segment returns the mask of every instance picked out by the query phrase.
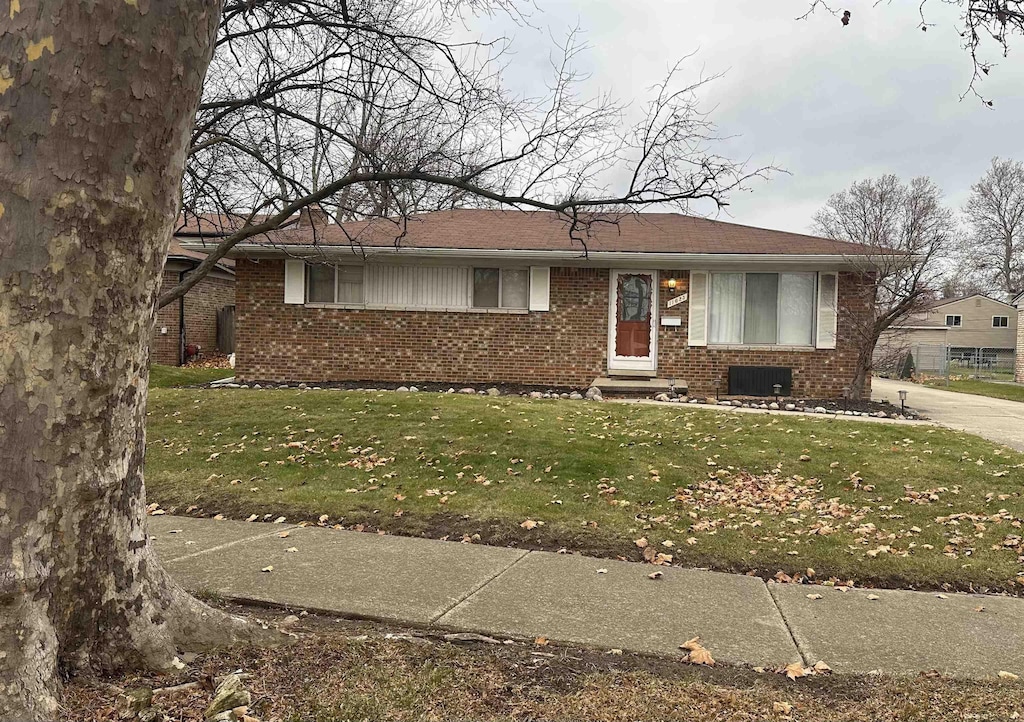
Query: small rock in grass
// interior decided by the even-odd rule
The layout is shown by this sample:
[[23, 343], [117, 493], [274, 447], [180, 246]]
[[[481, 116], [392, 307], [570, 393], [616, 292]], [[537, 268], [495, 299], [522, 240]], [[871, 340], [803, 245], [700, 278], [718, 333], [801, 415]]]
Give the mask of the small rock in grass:
[[406, 386], [401, 386], [396, 389], [397, 392], [409, 392], [410, 389]]
[[204, 716], [207, 720], [214, 719], [219, 715], [225, 712], [229, 712], [241, 706], [247, 706], [251, 704], [251, 694], [243, 688], [242, 678], [238, 674], [234, 673], [226, 676], [217, 688], [213, 700], [205, 711]]
[[501, 391], [495, 387], [491, 387], [486, 390], [487, 395], [496, 397], [501, 395]]

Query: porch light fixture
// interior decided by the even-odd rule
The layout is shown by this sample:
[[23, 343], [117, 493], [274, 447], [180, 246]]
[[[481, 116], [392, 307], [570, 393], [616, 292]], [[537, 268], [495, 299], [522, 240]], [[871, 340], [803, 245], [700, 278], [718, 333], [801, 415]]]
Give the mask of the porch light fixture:
[[719, 395], [720, 387], [721, 383], [720, 380], [716, 379], [714, 384], [715, 390], [715, 394], [716, 400], [719, 400]]
[[673, 277], [668, 279], [667, 286], [671, 293], [675, 293], [677, 286], [677, 280]]
[[779, 383], [774, 383], [773, 386], [773, 391], [775, 398], [776, 402], [778, 402], [780, 398], [782, 391], [782, 385]]
[[849, 386], [844, 386], [842, 389], [842, 395], [844, 402], [844, 411], [848, 410], [849, 399], [851, 390]]
[[905, 390], [899, 390], [898, 393], [901, 404], [901, 411], [905, 412], [905, 400], [906, 402], [908, 392]]

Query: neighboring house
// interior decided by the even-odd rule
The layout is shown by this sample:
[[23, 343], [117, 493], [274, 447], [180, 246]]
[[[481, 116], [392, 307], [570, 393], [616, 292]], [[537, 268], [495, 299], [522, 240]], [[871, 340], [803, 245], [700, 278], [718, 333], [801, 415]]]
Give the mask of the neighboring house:
[[893, 327], [880, 338], [876, 358], [895, 355], [899, 350], [910, 350], [915, 356], [915, 364], [919, 370], [942, 372], [947, 359], [951, 368], [1008, 368], [1013, 365], [1017, 342], [1018, 314], [1013, 305], [979, 294], [963, 297], [931, 300], [925, 309], [909, 316], [901, 323]]
[[[224, 258], [212, 271], [182, 297], [158, 310], [151, 340], [151, 362], [164, 365], [180, 365], [188, 360], [189, 347], [200, 347], [203, 355], [232, 353], [233, 349], [230, 328], [221, 329], [222, 342], [218, 345], [218, 314], [230, 324], [235, 302], [235, 281], [234, 260]], [[194, 222], [179, 229], [172, 240], [162, 276], [162, 289], [166, 290], [174, 287], [205, 258], [205, 253], [183, 248], [182, 242], [201, 242], [201, 238], [216, 238], [216, 232], [211, 228], [199, 228]]]
[[290, 227], [235, 246], [237, 286], [236, 374], [240, 381], [310, 382], [355, 381], [426, 382], [582, 387], [648, 379], [645, 388], [676, 386], [697, 394], [772, 394], [776, 382], [787, 396], [838, 397], [853, 378], [857, 348], [846, 319], [870, 312], [871, 277], [861, 271], [870, 249], [860, 245], [673, 214], [639, 214], [593, 225], [584, 253], [565, 221], [550, 213], [488, 210], [455, 210], [412, 216], [398, 241], [400, 226], [388, 221]]

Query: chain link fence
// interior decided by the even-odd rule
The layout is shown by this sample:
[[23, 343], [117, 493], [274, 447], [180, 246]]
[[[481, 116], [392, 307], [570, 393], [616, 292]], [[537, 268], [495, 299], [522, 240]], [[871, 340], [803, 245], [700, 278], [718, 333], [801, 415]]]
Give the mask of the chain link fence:
[[[915, 344], [908, 347], [906, 353], [890, 354], [885, 359], [875, 358], [878, 362], [877, 371], [893, 377], [905, 376], [911, 368], [914, 374], [936, 377], [970, 377], [984, 379], [1012, 381], [1014, 376], [1015, 348], [966, 347], [931, 344]], [[908, 365], [907, 352], [911, 357]]]

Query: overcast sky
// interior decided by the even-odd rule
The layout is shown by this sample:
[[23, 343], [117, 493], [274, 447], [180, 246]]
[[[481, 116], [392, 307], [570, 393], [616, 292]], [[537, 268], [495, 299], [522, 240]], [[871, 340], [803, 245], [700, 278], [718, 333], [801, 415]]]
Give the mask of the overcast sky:
[[674, 61], [695, 50], [688, 75], [726, 73], [704, 89], [703, 97], [723, 135], [735, 136], [719, 146], [726, 156], [757, 166], [775, 165], [788, 171], [735, 196], [724, 220], [795, 231], [808, 231], [812, 216], [830, 194], [857, 180], [892, 171], [904, 178], [927, 174], [944, 190], [950, 204], [959, 207], [994, 155], [1024, 160], [1024, 41], [1008, 59], [992, 56], [1000, 64], [979, 88], [996, 106], [987, 110], [973, 95], [960, 100], [970, 81], [971, 65], [956, 31], [957, 9], [937, 0], [926, 4], [927, 19], [937, 26], [920, 31], [916, 0], [897, 0], [874, 7], [875, 0], [847, 0], [853, 21], [845, 29], [836, 18], [822, 11], [807, 20], [797, 21], [811, 0], [539, 0], [528, 25], [515, 25], [502, 18], [473, 21], [472, 28], [487, 37], [500, 33], [515, 37], [507, 82], [540, 95], [553, 40], [578, 24], [590, 48], [578, 65], [592, 74], [590, 90], [610, 90], [621, 99], [640, 98]]

